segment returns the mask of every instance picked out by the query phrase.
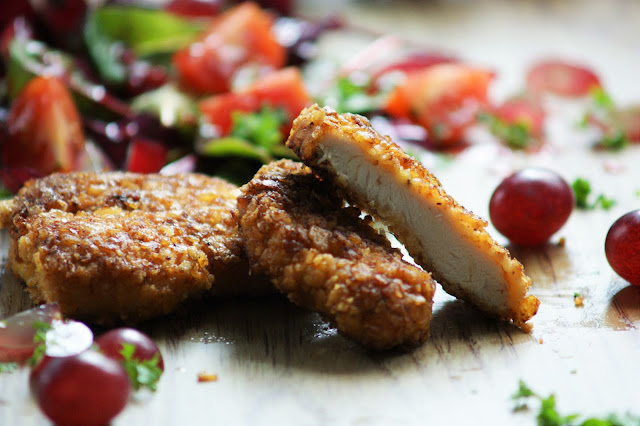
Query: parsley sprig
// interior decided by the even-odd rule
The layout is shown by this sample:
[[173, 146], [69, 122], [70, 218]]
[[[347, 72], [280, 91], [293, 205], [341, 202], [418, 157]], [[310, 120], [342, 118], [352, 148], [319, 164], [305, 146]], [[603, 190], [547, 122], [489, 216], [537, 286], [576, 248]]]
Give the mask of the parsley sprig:
[[539, 409], [536, 417], [538, 426], [638, 426], [640, 423], [640, 417], [629, 414], [622, 415], [614, 414], [610, 414], [605, 417], [592, 417], [580, 420], [580, 414], [572, 414], [564, 415], [557, 412], [555, 394], [544, 397], [533, 391], [520, 379], [518, 389], [511, 397], [516, 403], [513, 411], [521, 411], [529, 409], [528, 402], [532, 399], [539, 401]]
[[120, 353], [124, 358], [122, 364], [129, 377], [132, 386], [135, 391], [145, 387], [152, 391], [156, 391], [158, 382], [163, 372], [158, 366], [159, 358], [159, 354], [156, 353], [152, 359], [148, 360], [140, 360], [133, 357], [136, 347], [132, 344], [123, 342]]
[[0, 186], [0, 200], [2, 200], [12, 198], [14, 194], [13, 194], [6, 188], [2, 186]]
[[623, 128], [618, 121], [614, 118], [619, 110], [611, 96], [601, 88], [594, 88], [589, 92], [591, 102], [579, 125], [584, 128], [589, 127], [590, 124], [596, 124], [603, 129], [603, 134], [598, 144], [601, 148], [611, 151], [619, 151], [625, 148], [629, 144], [629, 140]]
[[20, 365], [16, 362], [1, 362], [0, 365], [0, 373], [12, 373], [16, 371]]
[[287, 115], [285, 111], [281, 109], [266, 106], [257, 112], [245, 113], [238, 111], [232, 112], [232, 127], [230, 132], [230, 136], [235, 137], [252, 142], [257, 145], [269, 150], [275, 145], [283, 142], [283, 135], [280, 130], [281, 126], [287, 122]]
[[285, 137], [281, 130], [283, 125], [287, 123], [288, 119], [287, 113], [282, 109], [265, 106], [255, 112], [246, 112], [236, 111], [232, 113], [232, 126], [228, 135], [221, 138], [217, 138], [207, 142], [202, 147], [201, 152], [210, 157], [226, 158], [231, 157], [253, 160], [266, 164], [275, 158], [292, 157], [292, 153], [284, 144]]
[[530, 129], [530, 125], [524, 121], [517, 121], [513, 123], [509, 123], [493, 114], [487, 113], [482, 113], [477, 116], [479, 121], [487, 124], [490, 132], [509, 147], [513, 149], [523, 149], [529, 146], [533, 141]]
[[52, 324], [46, 322], [40, 321], [33, 321], [32, 326], [35, 330], [33, 341], [36, 345], [33, 353], [27, 361], [28, 365], [35, 366], [41, 361], [44, 356], [46, 352], [47, 336], [46, 338], [47, 332], [53, 328]]
[[362, 114], [378, 110], [381, 108], [386, 97], [388, 95], [387, 90], [383, 90], [373, 87], [371, 78], [363, 74], [357, 73], [352, 74], [354, 75], [338, 77], [332, 85], [321, 95], [315, 100], [320, 104], [324, 104], [330, 106], [340, 113], [350, 112], [351, 113]]
[[616, 201], [610, 198], [601, 193], [597, 196], [593, 202], [589, 202], [589, 196], [591, 195], [592, 191], [591, 185], [589, 181], [580, 177], [573, 180], [572, 187], [575, 195], [576, 207], [582, 209], [591, 210], [597, 208], [599, 205], [603, 210], [608, 210], [615, 205]]

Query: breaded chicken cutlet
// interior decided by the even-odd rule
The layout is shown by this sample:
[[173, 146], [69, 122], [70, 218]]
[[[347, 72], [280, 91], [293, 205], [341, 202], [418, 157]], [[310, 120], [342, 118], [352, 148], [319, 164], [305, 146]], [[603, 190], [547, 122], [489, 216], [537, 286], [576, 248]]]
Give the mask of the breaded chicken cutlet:
[[402, 260], [400, 253], [391, 247], [387, 239], [372, 228], [370, 219], [362, 220], [359, 209], [343, 207], [344, 202], [331, 185], [318, 179], [305, 165], [287, 160], [282, 160], [262, 167], [251, 181], [241, 188], [242, 194], [238, 200], [240, 231], [250, 263], [252, 272], [266, 275], [280, 291], [296, 304], [321, 313], [344, 335], [370, 348], [386, 349], [398, 346], [411, 347], [421, 343], [428, 338], [432, 309], [432, 301], [435, 285], [429, 273]]
[[[232, 214], [237, 204], [238, 188], [226, 181], [197, 174], [187, 174], [172, 176], [107, 172], [56, 174], [28, 182], [13, 199], [0, 203], [0, 225], [10, 229], [9, 265], [16, 275], [26, 282], [27, 291], [36, 303], [57, 302], [63, 313], [98, 323], [134, 322], [170, 312], [187, 299], [198, 297], [216, 288], [222, 293], [226, 284], [219, 279], [237, 268], [247, 276], [248, 272], [236, 221]], [[242, 286], [236, 275], [235, 281]]]
[[295, 121], [287, 145], [320, 176], [343, 190], [350, 202], [388, 225], [399, 241], [403, 243], [416, 262], [430, 272], [448, 293], [472, 303], [482, 310], [501, 319], [509, 321], [527, 331], [531, 327], [527, 322], [537, 311], [540, 300], [526, 293], [532, 281], [524, 272], [523, 266], [490, 236], [485, 229], [487, 223], [462, 207], [444, 191], [439, 181], [418, 161], [410, 157], [397, 145], [374, 130], [366, 118], [351, 114], [340, 114], [314, 105], [304, 110]]

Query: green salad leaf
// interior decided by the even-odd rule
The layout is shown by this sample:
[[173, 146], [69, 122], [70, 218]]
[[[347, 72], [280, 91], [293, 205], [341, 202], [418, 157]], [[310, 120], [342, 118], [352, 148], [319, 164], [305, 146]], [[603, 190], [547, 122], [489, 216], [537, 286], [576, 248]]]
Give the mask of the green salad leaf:
[[478, 120], [487, 124], [490, 132], [510, 148], [515, 149], [523, 149], [530, 145], [532, 141], [532, 138], [529, 124], [523, 121], [518, 121], [514, 123], [508, 123], [493, 114], [487, 113], [482, 113], [478, 115]]
[[204, 28], [204, 24], [194, 20], [189, 20], [161, 10], [122, 6], [104, 6], [94, 10], [87, 18], [84, 30], [84, 37], [88, 52], [95, 64], [102, 78], [111, 84], [122, 84], [126, 77], [126, 68], [120, 59], [124, 47], [130, 48], [139, 56], [146, 56], [171, 52], [184, 47], [191, 43]]

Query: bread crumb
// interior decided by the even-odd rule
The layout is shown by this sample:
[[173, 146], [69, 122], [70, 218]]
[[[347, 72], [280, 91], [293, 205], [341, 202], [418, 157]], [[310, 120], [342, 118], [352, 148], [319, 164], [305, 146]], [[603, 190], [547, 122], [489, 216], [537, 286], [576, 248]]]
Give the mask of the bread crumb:
[[198, 382], [215, 382], [218, 380], [218, 376], [216, 374], [204, 371], [198, 374]]

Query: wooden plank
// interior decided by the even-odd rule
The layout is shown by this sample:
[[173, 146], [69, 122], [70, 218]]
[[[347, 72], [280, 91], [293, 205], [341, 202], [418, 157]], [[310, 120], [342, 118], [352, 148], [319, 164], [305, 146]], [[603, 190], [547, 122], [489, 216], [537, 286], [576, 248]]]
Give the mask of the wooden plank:
[[[513, 413], [510, 397], [521, 378], [542, 394], [556, 393], [560, 412], [594, 414], [637, 410], [637, 383], [640, 376], [640, 289], [630, 287], [609, 268], [603, 253], [604, 238], [611, 223], [622, 214], [640, 205], [636, 192], [640, 187], [640, 149], [634, 146], [614, 155], [594, 151], [569, 129], [552, 142], [547, 149], [535, 155], [513, 153], [489, 143], [478, 143], [449, 162], [423, 152], [428, 163], [447, 189], [459, 202], [485, 218], [490, 194], [505, 174], [526, 165], [546, 166], [560, 172], [568, 181], [580, 176], [588, 177], [596, 190], [618, 200], [611, 211], [576, 211], [551, 243], [541, 248], [508, 247], [534, 281], [532, 291], [542, 302], [531, 335], [488, 318], [437, 289], [431, 338], [421, 347], [407, 353], [370, 353], [339, 335], [315, 314], [298, 309], [279, 296], [252, 299], [206, 300], [172, 316], [145, 324], [141, 327], [157, 341], [165, 357], [166, 369], [157, 393], [131, 403], [114, 424], [241, 424], [262, 425], [459, 424], [534, 425], [534, 411]], [[605, 75], [614, 95], [627, 100], [640, 100], [640, 86], [634, 84], [640, 60], [637, 54], [640, 5], [623, 1], [617, 9], [596, 2], [572, 2], [493, 2], [436, 4], [401, 3], [394, 12], [388, 5], [397, 2], [349, 3], [348, 15], [356, 24], [444, 47], [504, 71], [503, 94], [518, 87], [526, 62], [546, 50], [587, 60]], [[27, 370], [0, 376], [0, 424], [42, 425], [48, 424], [28, 395]], [[4, 267], [0, 271], [0, 318], [31, 305], [18, 280]], [[218, 382], [197, 383], [197, 375], [204, 370], [218, 375]], [[5, 231], [0, 233], [0, 252], [5, 260], [9, 239]], [[584, 307], [574, 307], [573, 294], [578, 292], [585, 296]], [[520, 26], [535, 28], [534, 32], [517, 32]], [[310, 14], [317, 9], [305, 2]], [[521, 48], [526, 39], [531, 49]], [[422, 7], [423, 14], [411, 12]]]

